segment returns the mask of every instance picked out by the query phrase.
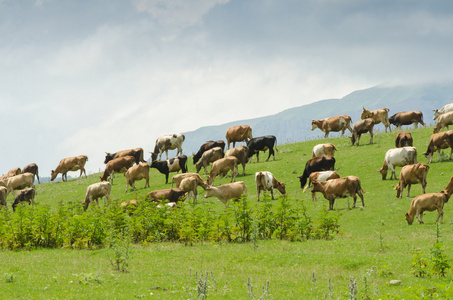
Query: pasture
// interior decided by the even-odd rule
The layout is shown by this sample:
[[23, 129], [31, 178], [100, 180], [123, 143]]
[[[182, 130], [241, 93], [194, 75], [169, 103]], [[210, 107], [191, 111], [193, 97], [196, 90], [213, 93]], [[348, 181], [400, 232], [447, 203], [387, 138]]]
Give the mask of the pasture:
[[[104, 298], [127, 299], [135, 298], [154, 299], [406, 299], [453, 298], [452, 271], [447, 269], [446, 278], [433, 271], [422, 278], [415, 276], [414, 272], [428, 270], [428, 266], [413, 264], [423, 258], [434, 262], [434, 249], [436, 245], [445, 259], [453, 259], [451, 243], [453, 236], [451, 202], [444, 207], [444, 224], [436, 226], [437, 212], [425, 213], [424, 224], [407, 225], [404, 214], [409, 208], [412, 198], [406, 198], [407, 190], [403, 191], [403, 199], [397, 199], [394, 188], [398, 181], [383, 180], [377, 171], [382, 165], [386, 151], [394, 146], [396, 131], [375, 134], [374, 144], [369, 145], [369, 134], [362, 135], [359, 147], [351, 146], [349, 138], [331, 138], [277, 146], [279, 150], [274, 161], [256, 163], [256, 157], [246, 167], [246, 176], [237, 175], [236, 181], [245, 181], [248, 188], [247, 202], [251, 212], [260, 211], [267, 205], [279, 211], [288, 202], [295, 207], [303, 207], [305, 214], [315, 222], [320, 219], [329, 221], [338, 218], [339, 232], [326, 239], [300, 239], [292, 242], [290, 238], [281, 239], [275, 234], [270, 240], [253, 237], [248, 241], [204, 240], [192, 242], [152, 242], [131, 244], [124, 240], [115, 242], [88, 250], [82, 249], [20, 247], [13, 251], [2, 245], [0, 265], [0, 287], [3, 298], [28, 299], [49, 299]], [[348, 209], [348, 202], [352, 207], [352, 198], [336, 199], [333, 212], [325, 212], [329, 202], [317, 193], [318, 202], [312, 202], [310, 192], [302, 193], [299, 178], [315, 144], [333, 142], [339, 151], [335, 153], [336, 162], [335, 169], [341, 176], [355, 175], [361, 179], [365, 202], [364, 209], [359, 200], [355, 209]], [[37, 185], [36, 207], [47, 205], [56, 211], [62, 203], [83, 201], [87, 185], [99, 181], [100, 173], [85, 178]], [[164, 176], [154, 169], [150, 170], [150, 188], [143, 189], [144, 181], [136, 182], [137, 191], [125, 193], [126, 185], [124, 175], [115, 175], [111, 196], [114, 200], [110, 207], [131, 199], [143, 199], [148, 192], [169, 187]], [[268, 191], [257, 204], [254, 177], [255, 171], [272, 171], [277, 179], [286, 183], [287, 194], [286, 201], [278, 191], [274, 191], [276, 200], [272, 201]], [[453, 174], [453, 161], [444, 160], [438, 163], [436, 153], [428, 175], [427, 193], [443, 190]], [[418, 155], [418, 161], [426, 163], [426, 159], [422, 154], [426, 149], [433, 128], [422, 128], [415, 130], [410, 129]], [[203, 199], [204, 191], [199, 187], [199, 201], [194, 207], [208, 207], [214, 216], [222, 216], [226, 207], [215, 198]], [[421, 194], [421, 185], [412, 185], [411, 197]], [[188, 161], [189, 172], [194, 172], [195, 168], [190, 157]], [[122, 262], [115, 258], [127, 255], [126, 263], [117, 268]], [[401, 284], [391, 285], [391, 280], [401, 280]], [[20, 207], [19, 213], [27, 211], [29, 207]], [[1, 211], [1, 223], [7, 213]], [[134, 216], [127, 216], [125, 220], [133, 221]], [[421, 258], [417, 260], [414, 254], [418, 251]], [[9, 224], [1, 224], [3, 231]], [[107, 204], [101, 199], [101, 208]], [[402, 168], [397, 167], [397, 176]], [[239, 203], [229, 207], [240, 207]], [[87, 213], [94, 210], [91, 205]], [[8, 204], [13, 200], [9, 195]], [[206, 180], [202, 170], [200, 174]]]

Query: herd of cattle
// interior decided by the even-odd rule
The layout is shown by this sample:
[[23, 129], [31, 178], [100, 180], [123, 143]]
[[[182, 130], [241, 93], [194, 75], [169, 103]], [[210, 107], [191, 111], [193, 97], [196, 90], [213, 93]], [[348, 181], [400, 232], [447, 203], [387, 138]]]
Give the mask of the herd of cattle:
[[[106, 166], [99, 182], [88, 186], [83, 204], [84, 210], [88, 209], [89, 204], [103, 197], [109, 200], [113, 179], [115, 173], [124, 173], [126, 178], [126, 193], [130, 188], [135, 189], [135, 181], [145, 179], [145, 187], [149, 187], [149, 176], [150, 168], [155, 168], [164, 175], [167, 185], [170, 173], [183, 171], [172, 177], [172, 188], [153, 191], [147, 194], [150, 200], [160, 201], [164, 199], [169, 201], [168, 205], [174, 206], [181, 198], [192, 197], [196, 200], [198, 185], [205, 190], [205, 198], [215, 197], [225, 204], [232, 199], [237, 199], [247, 193], [247, 187], [243, 181], [235, 182], [238, 171], [238, 165], [242, 165], [242, 175], [245, 175], [245, 166], [255, 154], [259, 162], [259, 152], [269, 150], [268, 161], [272, 155], [275, 161], [276, 137], [271, 135], [252, 138], [252, 128], [247, 125], [229, 127], [226, 133], [227, 151], [223, 140], [205, 142], [200, 148], [198, 152], [193, 154], [193, 163], [196, 168], [196, 173], [188, 173], [187, 156], [182, 154], [182, 145], [185, 139], [184, 134], [175, 134], [162, 136], [157, 139], [154, 150], [151, 154], [151, 163], [145, 162], [142, 148], [131, 149], [106, 154], [104, 162]], [[378, 171], [385, 180], [389, 169], [391, 173], [390, 179], [398, 179], [395, 173], [395, 167], [402, 167], [398, 183], [395, 188], [397, 197], [402, 197], [403, 190], [407, 187], [409, 198], [411, 184], [422, 184], [423, 193], [412, 200], [410, 209], [406, 216], [407, 224], [411, 224], [416, 216], [421, 224], [423, 212], [437, 210], [439, 219], [443, 220], [443, 207], [453, 192], [453, 176], [443, 192], [425, 194], [426, 180], [430, 166], [417, 162], [417, 152], [410, 133], [402, 131], [395, 136], [395, 148], [388, 150], [385, 154], [383, 165]], [[340, 177], [335, 171], [335, 152], [337, 148], [332, 143], [318, 144], [313, 148], [312, 157], [306, 162], [303, 174], [299, 178], [303, 192], [311, 185], [312, 200], [316, 202], [316, 192], [321, 193], [329, 202], [329, 209], [332, 210], [336, 198], [353, 197], [353, 209], [356, 204], [357, 194], [365, 207], [360, 178], [353, 176]], [[420, 124], [425, 126], [422, 113], [418, 111], [400, 112], [388, 117], [389, 108], [384, 108], [372, 111], [364, 108], [360, 120], [351, 126], [351, 117], [346, 115], [337, 116], [320, 120], [312, 120], [312, 130], [320, 128], [328, 139], [329, 132], [341, 132], [341, 137], [347, 128], [351, 133], [351, 143], [358, 146], [361, 135], [368, 132], [371, 136], [369, 144], [373, 143], [373, 126], [382, 123], [391, 132], [390, 124], [400, 129], [402, 125], [414, 124], [415, 128]], [[20, 202], [32, 202], [36, 193], [34, 185], [36, 175], [39, 184], [38, 166], [34, 163], [22, 168], [14, 168], [0, 178], [0, 204], [6, 206], [6, 198], [12, 191], [14, 200], [12, 204], [13, 211]], [[439, 152], [443, 149], [451, 148], [450, 159], [453, 151], [453, 130], [448, 130], [448, 126], [453, 124], [453, 102], [434, 112], [434, 118], [437, 122], [429, 142], [427, 151], [423, 153], [431, 164], [434, 152]], [[61, 173], [63, 181], [67, 181], [67, 172], [80, 170], [80, 177], [87, 172], [84, 167], [89, 157], [83, 155], [61, 159], [55, 170], [51, 170], [51, 182]], [[255, 174], [258, 202], [262, 191], [270, 191], [272, 199], [274, 199], [273, 189], [277, 189], [281, 194], [286, 194], [285, 183], [278, 181], [272, 173], [267, 171], [260, 171]], [[176, 157], [168, 159], [168, 150], [177, 149]], [[231, 172], [231, 183], [220, 183]], [[202, 168], [207, 176], [206, 182], [199, 174]], [[246, 146], [235, 147], [235, 142], [246, 142]], [[121, 204], [125, 206], [135, 204], [136, 199]], [[214, 181], [219, 175], [219, 185], [214, 187]], [[161, 161], [162, 153], [166, 153], [166, 160]], [[18, 194], [14, 198], [14, 190], [19, 190]], [[448, 131], [440, 132], [445, 127]], [[211, 165], [209, 173], [207, 167]], [[233, 148], [229, 149], [232, 142]]]

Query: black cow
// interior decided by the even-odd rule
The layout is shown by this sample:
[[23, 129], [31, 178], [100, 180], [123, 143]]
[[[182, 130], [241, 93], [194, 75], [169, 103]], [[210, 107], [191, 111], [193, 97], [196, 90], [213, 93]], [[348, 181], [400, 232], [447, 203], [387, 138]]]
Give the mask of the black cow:
[[305, 188], [304, 187], [310, 174], [314, 172], [321, 171], [334, 170], [335, 160], [335, 158], [331, 156], [319, 156], [308, 160], [305, 166], [304, 170], [303, 175], [298, 177], [300, 180], [301, 184], [301, 188]]
[[134, 149], [122, 150], [112, 154], [106, 152], [106, 155], [104, 163], [105, 164], [114, 159], [119, 157], [132, 156], [135, 158], [135, 163], [138, 164], [141, 162], [146, 162], [143, 158], [143, 149], [141, 148], [136, 148]]
[[25, 201], [31, 204], [31, 201], [33, 201], [35, 196], [36, 192], [34, 188], [27, 188], [18, 192], [17, 196], [16, 196], [14, 201], [12, 204], [13, 212], [14, 212], [17, 205]]
[[182, 155], [165, 161], [158, 161], [156, 160], [151, 163], [151, 168], [156, 168], [160, 173], [165, 174], [166, 178], [166, 184], [168, 183], [168, 179], [170, 171], [171, 172], [177, 172], [182, 169], [182, 173], [186, 173], [187, 171], [187, 157], [186, 155]]
[[[265, 151], [269, 150], [269, 155], [266, 161], [268, 161], [271, 155], [273, 155], [273, 159], [275, 160], [275, 153], [273, 148], [276, 143], [276, 137], [272, 135], [267, 135], [269, 136], [256, 137], [251, 139], [247, 142], [247, 146], [249, 149], [248, 155], [249, 159], [249, 163], [251, 160], [253, 155], [256, 154], [257, 156], [257, 162], [259, 162], [259, 151]], [[275, 145], [275, 147], [278, 152], [278, 149]]]
[[193, 164], [196, 164], [202, 156], [202, 154], [206, 151], [215, 147], [221, 147], [224, 153], [225, 146], [225, 142], [223, 140], [219, 140], [217, 141], [208, 141], [203, 144], [202, 145], [196, 154], [193, 155]]

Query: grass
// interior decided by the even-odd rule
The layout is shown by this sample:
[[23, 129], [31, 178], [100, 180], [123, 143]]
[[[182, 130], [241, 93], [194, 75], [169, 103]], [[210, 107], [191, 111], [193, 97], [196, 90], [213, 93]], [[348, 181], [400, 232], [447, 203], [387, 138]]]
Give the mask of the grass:
[[[146, 245], [134, 245], [130, 246], [127, 273], [112, 269], [111, 261], [115, 254], [111, 248], [95, 250], [44, 249], [9, 251], [2, 251], [0, 263], [0, 286], [3, 298], [34, 299], [116, 298], [199, 299], [199, 287], [206, 283], [206, 298], [219, 299], [345, 299], [362, 298], [417, 299], [431, 295], [435, 298], [452, 298], [453, 293], [451, 269], [446, 277], [419, 278], [412, 275], [413, 251], [418, 248], [427, 255], [436, 240], [436, 212], [426, 213], [424, 225], [407, 225], [404, 215], [408, 210], [412, 198], [396, 199], [395, 181], [383, 180], [377, 171], [382, 165], [385, 152], [393, 146], [394, 132], [376, 134], [373, 145], [368, 145], [369, 135], [362, 136], [360, 147], [351, 146], [348, 138], [329, 138], [340, 150], [335, 154], [336, 170], [341, 176], [354, 175], [359, 177], [365, 190], [365, 208], [358, 202], [356, 209], [347, 209], [347, 199], [337, 199], [333, 208], [340, 216], [340, 233], [331, 240], [310, 240], [302, 242], [292, 242], [277, 239], [247, 243], [203, 242], [187, 246], [181, 243], [153, 243]], [[238, 176], [236, 180], [243, 180], [248, 187], [248, 197], [252, 206], [257, 205], [254, 178], [254, 172], [268, 170], [287, 185], [288, 198], [305, 201], [308, 215], [317, 218], [328, 206], [328, 201], [318, 194], [318, 202], [312, 202], [310, 192], [303, 193], [297, 176], [301, 175], [306, 161], [310, 158], [312, 146], [328, 140], [314, 140], [301, 143], [280, 145], [276, 161], [256, 163], [256, 159], [246, 166], [246, 176]], [[100, 181], [97, 173], [84, 179], [38, 185], [37, 203], [55, 205], [59, 202], [82, 201], [88, 184]], [[120, 201], [143, 198], [151, 190], [166, 188], [164, 175], [152, 168], [151, 173], [150, 188], [143, 189], [144, 181], [136, 182], [137, 191], [125, 193], [125, 179], [121, 174], [115, 177], [111, 197]], [[444, 189], [453, 173], [452, 160], [431, 164], [426, 192], [436, 192]], [[445, 254], [449, 258], [453, 257], [449, 242], [453, 235], [450, 203], [445, 206], [444, 224], [440, 226], [441, 239], [444, 243]], [[416, 130], [407, 130], [412, 133], [420, 162], [427, 162], [421, 154], [426, 148], [433, 128], [423, 128]], [[200, 188], [199, 202], [211, 201], [219, 212], [225, 207], [216, 198], [202, 199], [204, 193]], [[414, 185], [410, 193], [413, 197], [421, 193], [421, 185]], [[392, 279], [402, 280], [401, 285], [389, 285]], [[277, 190], [275, 204], [282, 198]], [[189, 163], [189, 172], [196, 168]]]

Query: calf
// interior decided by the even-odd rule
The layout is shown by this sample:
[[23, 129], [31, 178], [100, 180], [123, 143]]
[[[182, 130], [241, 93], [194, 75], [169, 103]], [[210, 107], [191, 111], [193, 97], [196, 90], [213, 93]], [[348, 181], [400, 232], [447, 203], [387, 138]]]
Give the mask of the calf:
[[316, 157], [308, 160], [305, 166], [305, 167], [304, 171], [302, 175], [298, 177], [300, 181], [301, 185], [301, 188], [304, 188], [305, 183], [306, 184], [310, 174], [317, 171], [321, 171], [334, 170], [335, 162], [335, 158], [330, 156], [322, 156], [320, 157]]
[[126, 192], [128, 191], [128, 187], [131, 186], [132, 189], [135, 189], [135, 181], [144, 179], [146, 180], [144, 188], [148, 187], [149, 189], [149, 171], [150, 167], [148, 163], [144, 162], [146, 163], [141, 163], [132, 167], [128, 169], [125, 175], [126, 179]]
[[241, 198], [241, 196], [247, 194], [247, 188], [243, 181], [237, 181], [239, 182], [230, 183], [218, 186], [219, 187], [210, 186], [206, 189], [205, 198], [214, 197], [218, 198], [222, 203], [226, 204], [231, 199], [237, 200]]
[[433, 120], [435, 120], [441, 115], [447, 112], [453, 111], [453, 103], [451, 103], [444, 106], [440, 109], [436, 109], [432, 111], [434, 111], [434, 115]]
[[312, 156], [312, 158], [319, 156], [329, 155], [330, 156], [334, 157], [335, 151], [338, 151], [334, 144], [330, 143], [326, 143], [324, 144], [319, 144], [313, 147]]
[[178, 174], [173, 176], [172, 179], [172, 186], [173, 188], [173, 183], [175, 183], [175, 187], [178, 188], [180, 187], [180, 184], [183, 179], [190, 177], [194, 177], [197, 181], [197, 185], [202, 187], [204, 190], [206, 189], [208, 185], [207, 182], [202, 179], [199, 174], [195, 173], [184, 173], [182, 174]]
[[22, 169], [22, 173], [31, 173], [35, 175], [38, 181], [38, 184], [40, 184], [40, 181], [38, 173], [38, 168], [37, 164], [33, 163], [26, 166]]
[[34, 188], [34, 174], [30, 173], [26, 173], [24, 174], [16, 175], [7, 179], [6, 185], [7, 191], [7, 195], [12, 192], [14, 197], [14, 191], [16, 190], [20, 190], [26, 188]]
[[333, 179], [325, 182], [315, 181], [312, 182], [312, 193], [321, 192], [325, 198], [329, 201], [329, 210], [333, 210], [333, 206], [336, 198], [345, 198], [349, 196], [353, 198], [354, 201], [353, 206], [354, 209], [356, 205], [357, 193], [362, 201], [362, 206], [365, 207], [363, 196], [364, 192], [361, 187], [361, 183], [359, 178], [355, 176], [348, 176], [343, 178]]
[[275, 147], [278, 152], [278, 148], [276, 146], [276, 137], [272, 135], [258, 137], [250, 139], [247, 143], [248, 151], [248, 156], [250, 163], [251, 161], [252, 157], [255, 153], [257, 157], [257, 162], [259, 162], [259, 151], [264, 151], [265, 153], [268, 149], [269, 151], [269, 155], [266, 161], [268, 161], [271, 155], [273, 156], [273, 160], [275, 160], [275, 153], [273, 148]]
[[447, 112], [439, 116], [435, 126], [433, 130], [433, 133], [437, 133], [443, 129], [445, 128], [449, 129], [449, 125], [453, 125], [453, 111], [449, 112]]
[[383, 165], [377, 172], [381, 173], [382, 177], [382, 181], [386, 179], [388, 169], [392, 170], [391, 171], [391, 175], [390, 180], [397, 178], [395, 171], [395, 166], [403, 167], [403, 166], [417, 163], [417, 151], [415, 147], [404, 147], [400, 148], [396, 148], [390, 149], [386, 152], [384, 161]]
[[194, 177], [187, 177], [183, 179], [182, 179], [180, 183], [180, 188], [186, 192], [188, 193], [188, 198], [193, 197], [195, 202], [197, 199], [197, 191], [198, 183], [196, 178]]
[[202, 145], [196, 154], [193, 154], [193, 164], [196, 164], [199, 160], [204, 152], [215, 147], [220, 147], [224, 152], [225, 148], [225, 142], [221, 140], [217, 140], [219, 141], [208, 141], [203, 144]]
[[400, 131], [395, 138], [395, 148], [399, 148], [407, 146], [413, 146], [413, 139], [410, 133], [404, 131]]
[[354, 123], [352, 131], [352, 135], [350, 138], [353, 146], [356, 142], [356, 146], [359, 146], [359, 143], [361, 135], [367, 132], [369, 132], [371, 137], [370, 140], [370, 144], [374, 143], [373, 142], [373, 129], [375, 124], [372, 118], [367, 118]]
[[437, 193], [433, 193], [423, 194], [416, 197], [412, 200], [409, 212], [405, 214], [408, 225], [412, 225], [415, 216], [417, 218], [420, 224], [423, 224], [422, 218], [425, 211], [433, 211], [437, 209], [438, 213], [438, 216], [436, 220], [436, 224], [440, 218], [441, 219], [440, 223], [443, 224], [443, 208], [444, 204], [448, 202], [450, 196], [445, 190]]
[[361, 119], [363, 120], [369, 118], [371, 118], [374, 122], [374, 124], [378, 124], [382, 122], [384, 124], [385, 128], [385, 132], [387, 132], [387, 127], [391, 132], [390, 123], [388, 117], [388, 115], [389, 109], [384, 107], [384, 108], [371, 111], [363, 107], [363, 111], [361, 115]]
[[286, 186], [284, 182], [278, 181], [272, 173], [267, 171], [261, 171], [255, 173], [255, 181], [257, 189], [258, 200], [258, 202], [260, 198], [260, 194], [261, 190], [266, 191], [270, 191], [271, 193], [272, 200], [274, 200], [273, 189], [275, 188], [279, 190], [282, 195], [286, 194]]
[[436, 133], [431, 135], [428, 146], [427, 151], [422, 154], [428, 159], [428, 163], [431, 163], [432, 161], [433, 156], [434, 152], [438, 151], [437, 160], [438, 163], [441, 149], [451, 148], [449, 160], [451, 160], [453, 149], [453, 130], [448, 130], [450, 131]]
[[166, 185], [168, 182], [169, 173], [182, 171], [182, 173], [186, 173], [187, 171], [187, 157], [186, 155], [182, 155], [165, 161], [156, 161], [156, 160], [151, 163], [151, 168], [155, 168], [161, 173], [165, 175], [166, 181]]
[[34, 188], [27, 188], [18, 192], [17, 196], [16, 196], [14, 201], [12, 204], [12, 208], [14, 213], [17, 205], [23, 202], [28, 202], [28, 204], [31, 204], [32, 200], [33, 201], [36, 194], [36, 192]]
[[408, 111], [406, 112], [399, 112], [393, 115], [388, 119], [390, 124], [391, 124], [399, 128], [403, 125], [407, 125], [414, 124], [414, 127], [417, 128], [419, 123], [424, 126], [426, 125], [423, 121], [423, 116], [422, 112], [418, 111]]
[[90, 203], [92, 203], [95, 199], [98, 205], [99, 204], [98, 199], [104, 197], [109, 201], [110, 201], [110, 194], [112, 186], [110, 182], [102, 181], [101, 182], [95, 183], [88, 186], [87, 189], [84, 201], [82, 201], [84, 211], [86, 211]]
[[249, 157], [249, 148], [246, 146], [243, 145], [227, 150], [226, 154], [225, 152], [225, 157], [229, 157], [232, 156], [237, 158], [239, 162], [242, 166], [243, 170], [242, 175], [245, 176], [245, 166], [248, 161]]
[[196, 171], [198, 174], [202, 167], [204, 168], [205, 174], [207, 174], [207, 167], [210, 163], [215, 161], [224, 157], [224, 152], [222, 148], [218, 147], [214, 147], [206, 151], [202, 154], [201, 158], [196, 164]]
[[396, 198], [402, 198], [402, 193], [405, 187], [408, 186], [408, 193], [407, 197], [410, 197], [410, 193], [411, 185], [420, 183], [422, 185], [423, 193], [424, 195], [427, 182], [426, 180], [428, 172], [430, 168], [427, 164], [418, 163], [404, 166], [401, 171], [400, 175], [399, 182], [395, 188], [393, 188], [397, 191]]
[[[304, 194], [307, 187], [310, 187], [312, 181], [319, 181], [324, 182], [329, 180], [334, 179], [340, 178], [340, 176], [337, 172], [333, 171], [320, 171], [318, 172], [314, 172], [309, 175], [309, 179], [308, 184], [304, 187], [303, 192]], [[317, 201], [316, 194], [312, 192], [312, 201]]]
[[110, 176], [111, 182], [112, 185], [113, 181], [114, 173], [123, 173], [133, 166], [135, 162], [135, 158], [132, 156], [126, 156], [124, 157], [119, 157], [109, 161], [106, 165], [105, 171], [104, 172], [102, 176], [100, 176], [101, 181], [107, 181]]
[[159, 202], [164, 200], [168, 200], [170, 202], [174, 202], [183, 201], [185, 198], [185, 194], [186, 192], [180, 188], [170, 188], [172, 189], [167, 189], [157, 190], [150, 192], [147, 194], [149, 198], [153, 201], [155, 201]]
[[208, 185], [212, 185], [217, 175], [219, 175], [219, 184], [220, 186], [222, 177], [226, 177], [229, 171], [231, 170], [232, 174], [231, 178], [231, 182], [235, 181], [235, 178], [238, 172], [238, 168], [237, 166], [238, 162], [239, 162], [237, 158], [233, 156], [229, 156], [231, 157], [226, 157], [218, 160], [213, 163], [211, 169], [211, 170], [207, 178], [207, 181]]

